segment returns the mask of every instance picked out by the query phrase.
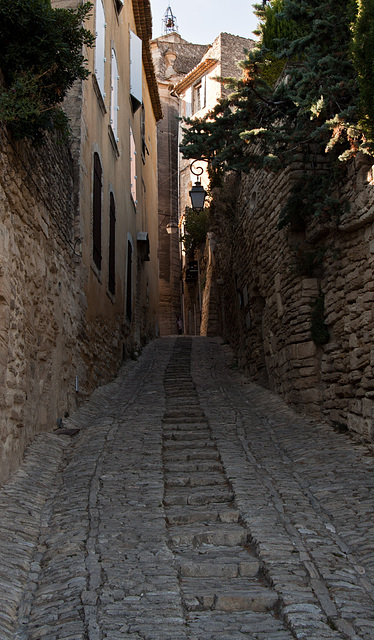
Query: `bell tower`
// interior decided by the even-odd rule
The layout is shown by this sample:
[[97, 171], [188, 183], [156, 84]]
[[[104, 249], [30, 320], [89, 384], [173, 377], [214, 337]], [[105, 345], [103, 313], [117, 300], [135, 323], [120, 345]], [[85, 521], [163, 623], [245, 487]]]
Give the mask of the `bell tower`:
[[162, 34], [164, 35], [175, 32], [178, 32], [178, 27], [176, 17], [173, 13], [170, 4], [169, 4], [167, 9], [163, 17], [162, 22]]

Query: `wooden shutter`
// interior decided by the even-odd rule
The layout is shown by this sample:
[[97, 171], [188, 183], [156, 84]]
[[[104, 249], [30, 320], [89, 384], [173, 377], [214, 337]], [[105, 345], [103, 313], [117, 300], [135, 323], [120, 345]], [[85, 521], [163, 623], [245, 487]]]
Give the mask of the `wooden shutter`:
[[111, 70], [111, 124], [114, 136], [117, 142], [118, 140], [118, 112], [119, 108], [118, 101], [118, 81], [119, 81], [117, 60], [115, 51], [116, 50], [112, 49]]
[[142, 102], [142, 40], [134, 33], [130, 29], [130, 94], [132, 99], [133, 109], [135, 111], [141, 106]]
[[127, 276], [126, 299], [126, 316], [129, 321], [131, 321], [132, 315], [132, 246], [130, 241], [128, 241], [127, 267]]
[[102, 169], [99, 156], [96, 152], [94, 155], [94, 165], [93, 188], [93, 260], [100, 271], [101, 267], [101, 262], [102, 258], [101, 251], [101, 219], [102, 215], [101, 211], [102, 203], [101, 205], [102, 183]]
[[99, 88], [103, 97], [105, 97], [105, 32], [106, 26], [104, 8], [102, 0], [97, 0], [96, 5], [96, 21], [95, 28], [96, 32], [95, 55], [95, 74]]
[[192, 100], [193, 98], [192, 89], [191, 87], [186, 90], [185, 95], [185, 117], [191, 117], [192, 113]]
[[115, 294], [115, 229], [116, 225], [115, 210], [115, 206], [114, 197], [112, 193], [110, 195], [110, 213], [109, 236], [109, 279], [108, 286], [110, 293]]

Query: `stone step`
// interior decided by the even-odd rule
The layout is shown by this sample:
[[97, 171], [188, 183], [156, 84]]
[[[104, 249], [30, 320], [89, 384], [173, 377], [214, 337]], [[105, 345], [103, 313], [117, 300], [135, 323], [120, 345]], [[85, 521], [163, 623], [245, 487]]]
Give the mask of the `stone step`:
[[243, 527], [238, 524], [213, 523], [209, 525], [201, 524], [186, 525], [176, 526], [170, 529], [169, 534], [172, 541], [175, 547], [188, 546], [196, 548], [205, 545], [232, 547], [245, 546], [248, 542], [248, 531]]
[[295, 640], [295, 636], [292, 632], [285, 629], [282, 621], [277, 618], [272, 612], [259, 612], [251, 611], [231, 612], [228, 616], [226, 612], [218, 611], [196, 611], [187, 614], [188, 626], [188, 640], [227, 640]]
[[162, 417], [162, 424], [177, 424], [175, 425], [182, 424], [197, 424], [195, 425], [203, 424], [208, 425], [208, 420], [204, 416], [190, 415], [186, 415], [186, 413], [182, 413], [180, 416], [174, 417]]
[[171, 441], [189, 441], [194, 442], [197, 440], [209, 440], [211, 436], [210, 430], [206, 429], [198, 429], [195, 431], [179, 429], [165, 431], [163, 435], [164, 443]]
[[180, 582], [181, 586], [183, 604], [187, 611], [205, 611], [203, 610], [232, 612], [249, 611], [264, 612], [274, 609], [278, 603], [278, 597], [275, 591], [269, 588], [261, 586], [255, 578], [251, 582], [248, 578], [240, 578], [225, 579], [224, 587], [221, 579], [181, 578]]
[[165, 464], [165, 473], [174, 473], [178, 474], [189, 473], [193, 473], [195, 472], [202, 473], [223, 472], [223, 466], [221, 462], [213, 460], [211, 461], [199, 461], [189, 462], [184, 460], [177, 462], [169, 462]]
[[221, 486], [227, 486], [227, 481], [223, 473], [218, 473], [196, 472], [193, 474], [176, 473], [165, 473], [166, 483], [167, 487], [188, 487]]
[[194, 447], [187, 450], [185, 446], [179, 446], [174, 449], [169, 448], [163, 452], [163, 459], [165, 464], [172, 462], [189, 462], [194, 461], [199, 462], [216, 461], [220, 461], [220, 454], [214, 446], [210, 447], [198, 448]]
[[201, 452], [211, 450], [215, 450], [215, 443], [212, 441], [203, 439], [199, 445], [196, 444], [196, 438], [188, 440], [176, 440], [166, 439], [163, 444], [166, 449], [171, 450], [177, 450], [183, 449], [187, 453], [191, 455], [198, 452], [197, 451]]
[[204, 506], [185, 509], [177, 506], [168, 509], [167, 514], [167, 523], [170, 525], [182, 525], [203, 522], [209, 523], [216, 522], [231, 523], [229, 522], [238, 523], [240, 515], [238, 510], [226, 508], [219, 503], [216, 504], [210, 503], [208, 507]]
[[186, 490], [174, 491], [166, 490], [164, 497], [164, 505], [168, 507], [174, 505], [184, 505], [199, 506], [209, 504], [212, 502], [221, 503], [225, 503], [229, 505], [233, 502], [234, 498], [233, 492], [229, 490], [223, 490], [215, 489], [217, 490], [196, 491]]
[[184, 577], [207, 578], [232, 578], [239, 577], [254, 578], [258, 575], [260, 567], [259, 560], [244, 550], [233, 549], [230, 555], [230, 549], [222, 548], [209, 549], [204, 555], [197, 550], [192, 552], [184, 553], [181, 557], [177, 557], [180, 576]]
[[[181, 409], [175, 408], [177, 409], [170, 409], [166, 410], [164, 414], [163, 419], [171, 418], [175, 418], [186, 417], [186, 409]], [[187, 414], [188, 417], [192, 417], [192, 416], [205, 418], [204, 412], [198, 407], [189, 407]]]
[[174, 431], [194, 431], [192, 432], [206, 430], [209, 428], [206, 422], [190, 423], [182, 422], [178, 423], [173, 422], [169, 424], [163, 424], [163, 434], [169, 434]]
[[173, 394], [177, 392], [181, 393], [181, 395], [186, 394], [187, 396], [187, 392], [196, 391], [196, 386], [191, 380], [187, 380], [182, 382], [178, 380], [178, 381], [170, 379], [168, 380], [164, 379], [164, 388], [166, 392]]

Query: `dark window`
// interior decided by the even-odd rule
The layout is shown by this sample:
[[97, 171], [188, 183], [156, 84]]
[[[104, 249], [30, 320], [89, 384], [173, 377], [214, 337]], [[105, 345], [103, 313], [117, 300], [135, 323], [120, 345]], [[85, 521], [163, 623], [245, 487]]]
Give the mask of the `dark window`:
[[93, 194], [93, 260], [99, 270], [101, 269], [101, 262], [102, 258], [101, 251], [101, 218], [102, 214], [101, 209], [102, 179], [102, 169], [98, 153], [94, 153], [94, 171]]
[[115, 294], [115, 225], [116, 221], [115, 214], [115, 206], [114, 197], [112, 193], [110, 195], [110, 213], [109, 236], [109, 279], [108, 286], [110, 293]]
[[132, 246], [130, 241], [128, 241], [127, 267], [127, 276], [126, 299], [126, 316], [129, 321], [131, 321], [132, 315]]

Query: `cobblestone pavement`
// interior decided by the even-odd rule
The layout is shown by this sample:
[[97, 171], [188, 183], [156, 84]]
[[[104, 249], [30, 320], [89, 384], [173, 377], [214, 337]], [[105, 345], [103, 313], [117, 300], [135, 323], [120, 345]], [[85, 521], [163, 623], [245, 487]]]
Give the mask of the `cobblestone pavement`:
[[0, 491], [0, 640], [374, 640], [374, 454], [323, 423], [296, 415], [271, 393], [252, 384], [231, 365], [229, 349], [213, 338], [163, 338], [148, 345], [137, 363], [127, 363], [114, 382], [100, 389], [63, 426], [80, 431], [74, 436], [57, 433], [39, 435], [27, 451], [23, 466]]

